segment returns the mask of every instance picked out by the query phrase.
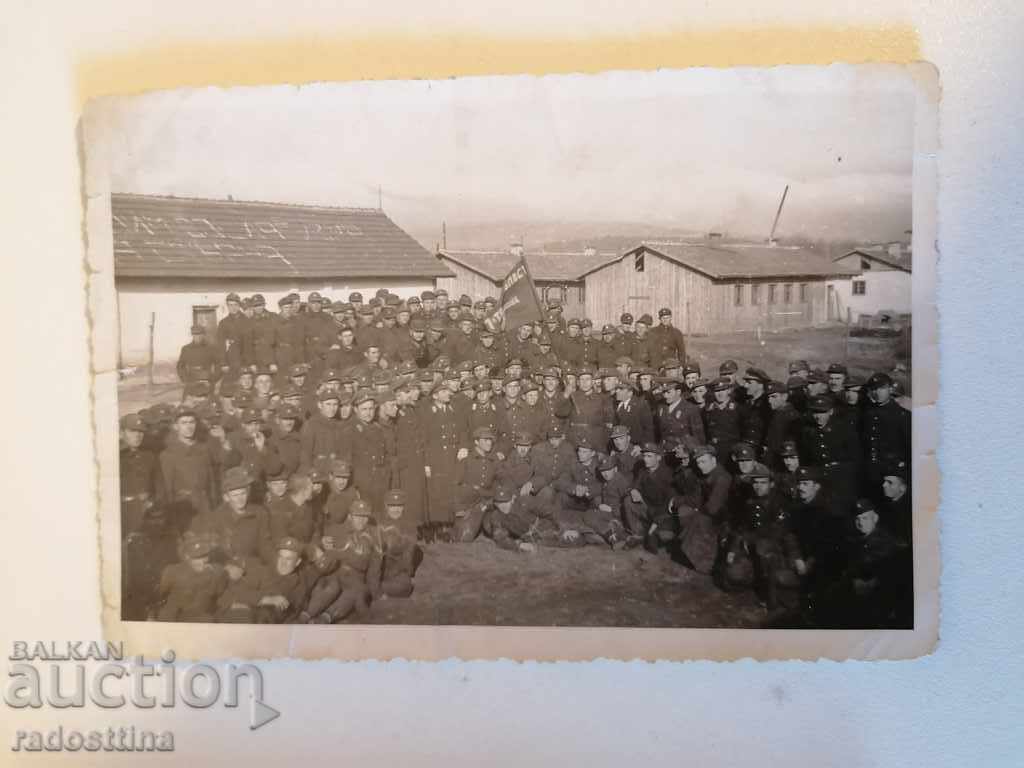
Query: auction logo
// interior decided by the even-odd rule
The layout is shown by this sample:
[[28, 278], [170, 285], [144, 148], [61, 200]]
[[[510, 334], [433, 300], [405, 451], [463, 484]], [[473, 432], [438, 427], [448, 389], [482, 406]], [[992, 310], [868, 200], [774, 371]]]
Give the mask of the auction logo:
[[[9, 656], [8, 683], [4, 692], [4, 703], [15, 709], [51, 707], [56, 709], [83, 708], [87, 702], [104, 709], [134, 707], [139, 709], [174, 708], [181, 702], [189, 708], [206, 709], [220, 701], [224, 707], [239, 707], [239, 688], [244, 678], [250, 705], [250, 730], [256, 730], [280, 716], [280, 712], [265, 704], [262, 671], [252, 664], [224, 664], [221, 669], [205, 663], [182, 665], [177, 663], [174, 650], [163, 651], [159, 663], [147, 663], [141, 654], [126, 661], [121, 643], [74, 642], [52, 643], [15, 641]], [[168, 730], [158, 732], [123, 726], [85, 732], [60, 727], [50, 732], [18, 730], [11, 751], [67, 750], [72, 751], [174, 751], [174, 734]]]

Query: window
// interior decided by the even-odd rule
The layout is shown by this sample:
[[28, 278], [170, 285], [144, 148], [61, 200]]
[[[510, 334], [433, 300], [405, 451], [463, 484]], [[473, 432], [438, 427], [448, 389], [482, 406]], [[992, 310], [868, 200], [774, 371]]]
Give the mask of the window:
[[644, 253], [642, 251], [635, 254], [634, 261], [634, 266], [635, 272], [641, 273], [645, 271]]
[[799, 284], [799, 303], [807, 303], [807, 284]]
[[734, 286], [734, 306], [743, 306], [743, 286], [738, 284]]
[[871, 270], [872, 266], [871, 262], [867, 259], [861, 257], [860, 264], [862, 270]]
[[776, 296], [777, 290], [776, 284], [769, 284], [768, 289], [768, 304], [772, 305], [776, 304], [777, 300]]
[[785, 284], [783, 292], [784, 302], [787, 305], [792, 303], [792, 284]]
[[760, 302], [760, 286], [756, 284], [752, 284], [750, 287], [750, 297], [751, 305], [758, 305]]
[[861, 296], [866, 295], [866, 281], [862, 280], [852, 280], [852, 294], [857, 296]]

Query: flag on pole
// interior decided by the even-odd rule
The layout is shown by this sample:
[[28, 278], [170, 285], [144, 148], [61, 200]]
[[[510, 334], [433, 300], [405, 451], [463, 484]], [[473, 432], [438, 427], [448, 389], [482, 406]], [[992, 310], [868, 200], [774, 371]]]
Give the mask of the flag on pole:
[[512, 268], [503, 280], [501, 296], [496, 310], [483, 321], [492, 330], [507, 329], [511, 330], [524, 324], [542, 320], [544, 316], [542, 305], [537, 293], [534, 282], [523, 256]]

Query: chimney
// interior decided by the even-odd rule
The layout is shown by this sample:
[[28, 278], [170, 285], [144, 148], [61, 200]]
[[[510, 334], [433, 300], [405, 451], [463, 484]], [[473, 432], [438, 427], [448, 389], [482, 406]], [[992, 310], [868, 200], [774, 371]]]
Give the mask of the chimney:
[[595, 257], [597, 252], [595, 247], [591, 246], [585, 246], [583, 252], [584, 256], [587, 258], [591, 258]]
[[524, 248], [521, 242], [512, 242], [509, 247], [509, 251], [512, 256], [516, 258], [521, 258], [524, 254]]

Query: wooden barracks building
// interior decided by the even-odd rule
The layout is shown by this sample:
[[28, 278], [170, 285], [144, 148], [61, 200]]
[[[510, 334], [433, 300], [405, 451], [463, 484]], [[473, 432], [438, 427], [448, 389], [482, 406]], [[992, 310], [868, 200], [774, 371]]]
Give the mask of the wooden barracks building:
[[436, 287], [438, 280], [450, 279], [453, 273], [379, 209], [324, 207], [254, 202], [111, 194], [111, 212], [121, 367], [148, 362], [151, 332], [154, 361], [175, 361], [182, 345], [189, 341], [189, 327], [196, 322], [215, 332], [217, 322], [226, 314], [225, 295], [263, 293], [269, 308], [276, 311], [278, 299], [293, 291], [305, 296], [315, 290], [333, 300], [346, 300], [351, 290], [370, 294], [383, 287], [404, 298]]

